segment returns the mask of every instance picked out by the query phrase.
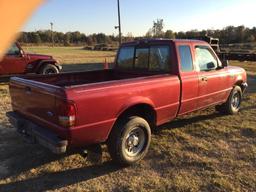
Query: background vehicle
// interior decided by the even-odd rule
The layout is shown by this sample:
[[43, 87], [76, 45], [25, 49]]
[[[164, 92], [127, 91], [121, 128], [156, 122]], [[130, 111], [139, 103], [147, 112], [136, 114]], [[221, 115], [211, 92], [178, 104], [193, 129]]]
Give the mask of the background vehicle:
[[42, 74], [56, 74], [60, 72], [61, 68], [61, 67], [58, 63], [52, 56], [35, 54], [25, 53], [18, 43], [16, 43], [12, 45], [12, 46], [4, 57], [0, 62], [0, 75], [4, 75], [23, 74], [33, 73]]
[[237, 51], [225, 51], [221, 50], [220, 43], [219, 45], [219, 40], [220, 39], [211, 37], [207, 36], [204, 36], [206, 37], [202, 37], [201, 39], [209, 43], [220, 59], [225, 60], [230, 60], [247, 61], [256, 61], [256, 55], [255, 53], [251, 53], [246, 51], [247, 52]]
[[112, 158], [122, 164], [131, 164], [137, 162], [145, 156], [150, 145], [151, 131], [156, 127], [170, 121], [179, 116], [214, 105], [218, 111], [228, 114], [234, 114], [239, 111], [242, 99], [242, 95], [247, 86], [246, 71], [238, 67], [227, 66], [227, 62], [221, 62], [209, 44], [203, 41], [183, 40], [143, 40], [123, 44], [118, 51], [115, 68], [110, 70], [52, 75], [48, 77], [39, 76], [25, 78], [12, 78], [10, 84], [13, 111], [7, 114], [12, 124], [22, 133], [33, 137], [40, 143], [56, 153], [65, 153], [68, 147], [84, 147], [88, 145], [100, 143], [107, 143]]

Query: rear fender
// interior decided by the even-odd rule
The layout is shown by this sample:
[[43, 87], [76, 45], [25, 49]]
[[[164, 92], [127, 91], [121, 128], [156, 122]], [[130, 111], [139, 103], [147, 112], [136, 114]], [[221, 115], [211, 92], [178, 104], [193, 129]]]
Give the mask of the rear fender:
[[130, 108], [137, 105], [145, 104], [151, 106], [154, 110], [155, 108], [155, 106], [153, 102], [149, 98], [143, 97], [135, 97], [133, 98], [132, 98], [125, 103], [121, 108], [121, 109], [116, 116], [117, 117], [119, 117], [126, 111]]

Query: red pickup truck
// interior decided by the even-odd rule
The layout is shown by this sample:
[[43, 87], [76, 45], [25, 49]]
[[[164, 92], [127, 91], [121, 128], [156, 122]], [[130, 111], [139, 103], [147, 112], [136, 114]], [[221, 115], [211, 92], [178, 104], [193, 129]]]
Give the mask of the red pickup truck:
[[60, 72], [61, 68], [61, 67], [58, 63], [52, 56], [35, 54], [25, 53], [18, 43], [14, 43], [8, 51], [7, 53], [1, 61], [0, 59], [0, 76], [5, 76], [17, 74], [26, 74], [30, 73], [43, 74], [56, 74]]
[[52, 75], [48, 77], [39, 76], [31, 78], [11, 78], [10, 89], [13, 111], [7, 114], [12, 124], [22, 133], [33, 138], [41, 144], [55, 153], [64, 153], [70, 147], [83, 147], [94, 144], [106, 143], [112, 158], [122, 164], [132, 164], [143, 158], [147, 152], [151, 141], [151, 130], [182, 115], [214, 105], [218, 111], [228, 114], [234, 114], [239, 111], [242, 99], [242, 95], [247, 86], [247, 79], [245, 70], [238, 67], [227, 66], [227, 62], [221, 62], [207, 42], [187, 40], [142, 40], [123, 44], [119, 49], [114, 69], [99, 71]]

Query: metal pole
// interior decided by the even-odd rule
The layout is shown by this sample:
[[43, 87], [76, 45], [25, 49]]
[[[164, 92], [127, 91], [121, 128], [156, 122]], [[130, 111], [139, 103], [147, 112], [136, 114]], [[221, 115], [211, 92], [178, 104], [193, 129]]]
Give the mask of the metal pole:
[[53, 23], [52, 22], [50, 23], [51, 27], [51, 35], [52, 43], [52, 47], [54, 47], [54, 43], [53, 30]]
[[122, 42], [122, 38], [121, 23], [121, 18], [120, 14], [121, 16], [120, 11], [120, 5], [119, 0], [117, 0], [118, 8], [118, 19], [119, 27], [118, 25], [119, 31], [119, 42], [120, 46]]

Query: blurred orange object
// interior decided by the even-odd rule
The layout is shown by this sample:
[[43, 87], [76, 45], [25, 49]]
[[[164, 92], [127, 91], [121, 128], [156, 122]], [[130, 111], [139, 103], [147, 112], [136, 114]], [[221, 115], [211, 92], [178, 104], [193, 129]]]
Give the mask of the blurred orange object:
[[0, 0], [0, 18], [1, 23], [0, 38], [0, 60], [6, 51], [17, 37], [19, 32], [26, 21], [32, 14], [35, 9], [44, 1], [42, 0]]

